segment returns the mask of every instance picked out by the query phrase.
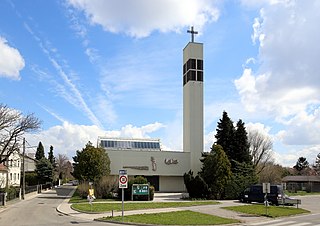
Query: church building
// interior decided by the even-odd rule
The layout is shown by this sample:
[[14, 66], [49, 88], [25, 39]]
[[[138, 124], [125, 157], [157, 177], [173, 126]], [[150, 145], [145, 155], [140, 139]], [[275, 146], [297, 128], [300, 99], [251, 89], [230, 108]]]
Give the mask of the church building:
[[194, 35], [198, 33], [191, 28], [187, 33], [191, 33], [191, 42], [188, 43], [183, 50], [183, 74], [182, 78], [183, 90], [183, 151], [167, 151], [162, 149], [160, 140], [156, 139], [134, 139], [118, 138], [98, 137], [98, 146], [103, 147], [109, 155], [110, 161], [111, 175], [118, 177], [119, 170], [126, 169], [129, 177], [139, 176], [143, 176], [154, 186], [156, 191], [167, 192], [179, 192], [186, 191], [183, 178], [183, 175], [190, 170], [197, 174], [201, 169], [202, 164], [200, 160], [203, 149], [204, 138], [203, 117], [203, 83], [204, 79], [203, 66], [203, 44], [194, 42]]

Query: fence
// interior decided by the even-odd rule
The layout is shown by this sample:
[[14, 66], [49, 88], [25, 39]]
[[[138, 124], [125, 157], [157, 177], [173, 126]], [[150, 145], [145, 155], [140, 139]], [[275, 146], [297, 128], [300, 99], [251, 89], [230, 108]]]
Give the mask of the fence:
[[[4, 206], [7, 201], [10, 201], [21, 197], [21, 188], [10, 188], [5, 191], [7, 192], [0, 192], [0, 206]], [[47, 183], [47, 184], [38, 185], [30, 186], [26, 186], [25, 190], [25, 194], [28, 194], [34, 192], [41, 193], [42, 190], [45, 190], [53, 188], [51, 183]]]

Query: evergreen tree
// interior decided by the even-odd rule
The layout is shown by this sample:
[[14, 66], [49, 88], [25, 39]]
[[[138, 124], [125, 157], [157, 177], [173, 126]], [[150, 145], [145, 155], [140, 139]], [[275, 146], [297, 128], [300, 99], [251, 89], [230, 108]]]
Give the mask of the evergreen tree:
[[189, 198], [207, 198], [210, 196], [208, 186], [202, 178], [202, 177], [198, 175], [194, 177], [193, 172], [190, 170], [189, 172], [184, 174], [184, 182], [187, 190], [189, 194]]
[[304, 157], [299, 157], [295, 166], [293, 166], [294, 169], [298, 171], [298, 175], [302, 175], [306, 173], [303, 172], [305, 171], [309, 168], [309, 164], [306, 158]]
[[48, 155], [48, 159], [54, 168], [55, 168], [56, 164], [55, 158], [53, 152], [53, 147], [51, 144], [50, 149]]
[[40, 184], [43, 184], [47, 182], [52, 182], [53, 178], [53, 167], [48, 159], [47, 159], [43, 157], [36, 163], [36, 168], [35, 172], [37, 173], [38, 180]]
[[41, 141], [40, 141], [37, 148], [35, 156], [36, 160], [40, 160], [45, 157], [45, 154], [43, 145], [42, 145]]
[[232, 120], [229, 117], [227, 113], [227, 112], [224, 111], [222, 117], [223, 118], [219, 120], [216, 131], [217, 132], [215, 136], [216, 140], [216, 144], [221, 145], [224, 151], [230, 160], [234, 158], [233, 148], [235, 128], [234, 128]]
[[316, 158], [316, 160], [314, 166], [314, 170], [316, 171], [317, 175], [320, 175], [320, 153], [319, 153]]
[[245, 125], [245, 124], [241, 119], [237, 122], [237, 126], [234, 134], [233, 143], [233, 153], [232, 160], [236, 161], [240, 163], [247, 163], [247, 164], [251, 163], [251, 159], [252, 160], [250, 155], [248, 139], [246, 130]]
[[78, 179], [82, 181], [89, 181], [96, 182], [104, 176], [110, 175], [110, 160], [107, 154], [103, 148], [95, 148], [90, 141], [88, 142], [85, 148], [81, 151], [76, 152], [77, 155], [73, 157], [74, 163], [74, 169], [73, 176]]
[[241, 162], [243, 163], [235, 162], [234, 160], [233, 164], [234, 166], [233, 171], [232, 178], [226, 186], [225, 191], [225, 198], [228, 199], [237, 199], [240, 193], [241, 192], [246, 188], [253, 184], [257, 184], [258, 180], [254, 166], [251, 162], [249, 163]]
[[208, 186], [209, 187], [212, 198], [217, 199], [223, 198], [224, 190], [225, 186], [229, 183], [232, 175], [230, 162], [221, 145], [213, 145], [211, 152], [204, 160], [202, 169], [200, 173], [201, 176]]

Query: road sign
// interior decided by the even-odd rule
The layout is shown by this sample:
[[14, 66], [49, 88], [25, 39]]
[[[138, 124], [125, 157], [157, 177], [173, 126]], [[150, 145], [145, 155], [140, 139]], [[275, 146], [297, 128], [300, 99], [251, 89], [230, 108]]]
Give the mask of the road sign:
[[128, 177], [126, 173], [126, 170], [119, 170], [119, 188], [127, 188], [128, 184], [127, 186], [128, 181]]
[[133, 195], [149, 195], [149, 185], [147, 184], [133, 184], [132, 187], [132, 191]]
[[263, 183], [263, 193], [266, 193], [264, 194], [268, 193], [269, 195], [270, 191], [270, 183]]

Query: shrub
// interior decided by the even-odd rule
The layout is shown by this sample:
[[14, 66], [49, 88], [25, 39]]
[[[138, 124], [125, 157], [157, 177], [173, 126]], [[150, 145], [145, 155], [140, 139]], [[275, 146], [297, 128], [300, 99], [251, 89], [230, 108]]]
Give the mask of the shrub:
[[82, 182], [82, 183], [78, 185], [77, 189], [78, 193], [81, 198], [86, 199], [88, 195], [89, 185], [88, 183], [84, 182]]
[[208, 186], [202, 178], [198, 175], [195, 177], [193, 176], [193, 172], [190, 170], [189, 172], [184, 174], [184, 182], [186, 186], [187, 190], [189, 194], [189, 198], [202, 199], [204, 199], [209, 198], [210, 194], [209, 196], [210, 192]]
[[106, 199], [107, 198], [111, 198], [113, 197], [112, 193], [116, 191], [117, 187], [117, 182], [110, 177], [106, 176], [102, 177], [94, 186], [95, 190], [95, 196], [98, 198]]
[[[148, 183], [147, 179], [141, 176], [136, 177], [128, 181], [128, 188], [126, 189], [124, 189], [124, 199], [127, 200], [131, 200], [132, 190], [132, 185], [135, 184], [148, 184]], [[150, 200], [153, 200], [154, 196], [154, 190], [155, 190], [153, 186], [149, 186], [149, 192]], [[136, 199], [134, 200], [148, 200], [148, 196], [138, 196], [134, 198]], [[121, 200], [122, 194], [122, 189], [118, 189], [118, 196]]]

